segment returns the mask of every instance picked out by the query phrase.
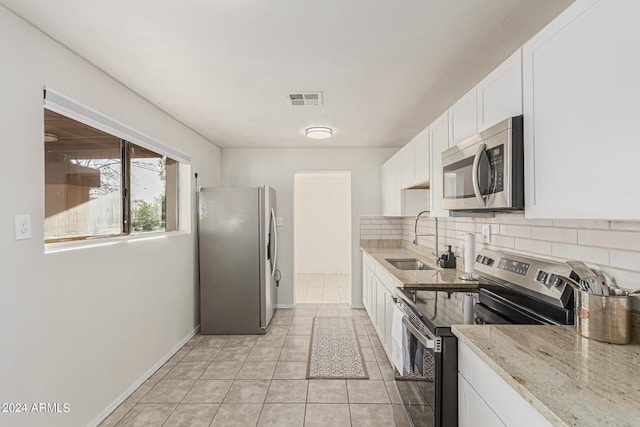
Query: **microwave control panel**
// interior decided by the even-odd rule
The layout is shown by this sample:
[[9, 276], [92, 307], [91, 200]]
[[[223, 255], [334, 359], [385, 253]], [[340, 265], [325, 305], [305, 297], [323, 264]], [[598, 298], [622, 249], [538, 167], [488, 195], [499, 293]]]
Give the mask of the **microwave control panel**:
[[504, 191], [504, 144], [499, 145], [499, 146], [487, 149], [486, 152], [489, 162], [491, 174], [490, 173], [491, 179], [489, 189], [489, 193], [498, 193]]

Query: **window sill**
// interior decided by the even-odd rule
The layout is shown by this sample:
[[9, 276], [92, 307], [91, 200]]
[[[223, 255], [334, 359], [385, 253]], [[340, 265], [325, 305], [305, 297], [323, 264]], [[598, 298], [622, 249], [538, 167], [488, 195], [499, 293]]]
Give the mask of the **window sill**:
[[124, 236], [96, 238], [63, 242], [49, 243], [44, 243], [44, 254], [56, 253], [108, 246], [123, 244], [134, 243], [146, 241], [178, 237], [191, 235], [193, 233], [178, 230], [178, 231], [147, 233], [135, 234]]

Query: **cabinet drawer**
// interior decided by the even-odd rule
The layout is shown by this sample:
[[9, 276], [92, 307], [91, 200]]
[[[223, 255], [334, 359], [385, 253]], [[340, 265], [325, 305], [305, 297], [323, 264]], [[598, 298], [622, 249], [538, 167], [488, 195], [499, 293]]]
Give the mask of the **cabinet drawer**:
[[380, 281], [387, 290], [393, 294], [395, 294], [395, 278], [389, 273], [379, 264], [375, 262], [375, 268], [374, 270], [376, 275]]
[[374, 266], [375, 262], [373, 258], [365, 252], [363, 250], [363, 262], [365, 266], [372, 270], [374, 269]]

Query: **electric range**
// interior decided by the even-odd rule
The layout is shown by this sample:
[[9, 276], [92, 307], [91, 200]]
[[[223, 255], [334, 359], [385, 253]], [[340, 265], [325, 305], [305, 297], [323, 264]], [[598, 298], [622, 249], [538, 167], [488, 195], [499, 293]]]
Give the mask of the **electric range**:
[[478, 283], [465, 289], [437, 288], [396, 288], [396, 306], [401, 314], [402, 326], [406, 332], [402, 341], [395, 340], [403, 355], [402, 372], [396, 369], [396, 383], [408, 415], [414, 426], [457, 426], [457, 339], [450, 330], [453, 324], [573, 324], [573, 288], [567, 279], [571, 273], [571, 268], [565, 264], [504, 252], [484, 249], [476, 256], [474, 267]]

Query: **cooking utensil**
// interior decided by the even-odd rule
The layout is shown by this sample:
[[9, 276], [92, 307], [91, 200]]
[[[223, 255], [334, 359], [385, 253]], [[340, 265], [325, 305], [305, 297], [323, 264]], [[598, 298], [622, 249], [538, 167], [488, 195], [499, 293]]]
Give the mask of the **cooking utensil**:
[[597, 295], [603, 295], [602, 282], [598, 280], [599, 276], [581, 261], [567, 261], [566, 263], [570, 266], [579, 279], [575, 280], [580, 284], [580, 290]]

